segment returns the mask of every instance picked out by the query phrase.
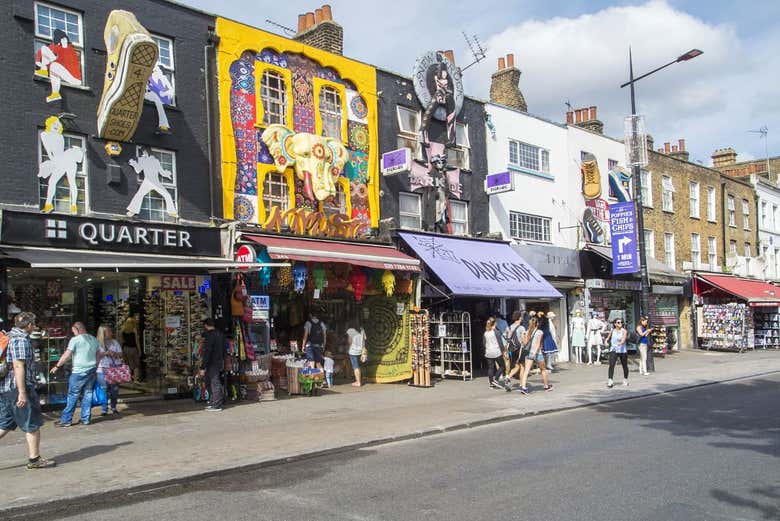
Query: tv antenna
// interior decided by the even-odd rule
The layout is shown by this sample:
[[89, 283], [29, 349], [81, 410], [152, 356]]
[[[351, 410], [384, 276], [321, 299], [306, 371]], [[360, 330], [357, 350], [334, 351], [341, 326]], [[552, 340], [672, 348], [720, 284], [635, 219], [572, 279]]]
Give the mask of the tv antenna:
[[564, 103], [566, 106], [569, 112], [571, 112], [574, 110], [572, 105], [569, 100], [566, 100]]
[[265, 21], [266, 23], [277, 27], [281, 29], [286, 33], [290, 35], [294, 35], [298, 32], [291, 28], [278, 23], [270, 19], [266, 19]]
[[462, 32], [463, 36], [475, 60], [469, 64], [461, 69], [461, 71], [464, 71], [486, 58], [486, 49], [484, 48], [476, 35], [469, 37], [463, 30]]
[[759, 134], [759, 139], [763, 139], [765, 144], [765, 156], [767, 172], [767, 175], [770, 181], [772, 180], [770, 164], [769, 156], [768, 151], [768, 127], [765, 125], [756, 130], [748, 130], [749, 133]]

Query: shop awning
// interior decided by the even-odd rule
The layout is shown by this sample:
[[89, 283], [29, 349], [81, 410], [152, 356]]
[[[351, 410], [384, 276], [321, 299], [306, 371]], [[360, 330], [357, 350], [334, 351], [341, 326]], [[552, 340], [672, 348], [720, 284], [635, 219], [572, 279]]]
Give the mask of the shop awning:
[[563, 296], [554, 288], [528, 263], [515, 252], [507, 243], [494, 241], [474, 240], [401, 232], [400, 236], [456, 296], [504, 297], [531, 298], [558, 298]]
[[697, 279], [738, 298], [746, 301], [752, 306], [776, 306], [780, 305], [780, 287], [762, 281], [726, 275], [695, 274]]
[[[656, 259], [648, 256], [647, 258], [648, 272], [651, 280], [654, 282], [674, 284], [683, 284], [687, 281], [688, 277], [683, 273], [675, 271]], [[612, 251], [610, 247], [599, 246], [595, 245], [587, 245], [584, 251], [591, 251], [595, 253], [611, 263], [612, 261]]]
[[[129, 271], [177, 269], [188, 269], [208, 271], [231, 269], [246, 267], [246, 263], [241, 263], [226, 259], [210, 257], [184, 257], [157, 255], [141, 255], [125, 253], [120, 254], [90, 250], [70, 250], [46, 248], [27, 248], [3, 246], [1, 251], [7, 256], [29, 264], [31, 268], [66, 269], [85, 269]], [[256, 262], [251, 268], [259, 269], [265, 266], [283, 266], [289, 263], [262, 264]]]
[[244, 234], [242, 238], [247, 239], [266, 247], [269, 256], [275, 260], [291, 260], [309, 262], [328, 262], [345, 263], [378, 269], [416, 272], [420, 272], [420, 262], [390, 246], [350, 243], [312, 239], [303, 239], [269, 236], [260, 236]]

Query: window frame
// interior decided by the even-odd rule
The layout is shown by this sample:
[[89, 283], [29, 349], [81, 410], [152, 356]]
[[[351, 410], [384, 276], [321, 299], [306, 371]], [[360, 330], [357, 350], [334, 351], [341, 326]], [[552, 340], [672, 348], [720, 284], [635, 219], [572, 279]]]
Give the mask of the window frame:
[[[448, 165], [457, 167], [463, 170], [470, 171], [470, 159], [471, 147], [468, 132], [468, 124], [464, 123], [456, 122], [456, 145], [453, 147], [448, 147], [446, 150]], [[465, 137], [465, 144], [460, 143], [457, 134], [457, 128], [463, 128], [463, 134]], [[462, 154], [463, 159], [462, 163], [458, 158], [458, 154]], [[452, 158], [451, 153], [456, 157]]]
[[743, 226], [743, 230], [750, 231], [750, 204], [748, 199], [742, 199], [742, 204]]
[[[449, 199], [450, 209], [450, 221], [452, 229], [452, 235], [467, 236], [469, 235], [469, 206], [467, 201], [455, 199]], [[464, 219], [456, 219], [454, 216], [453, 206], [457, 206], [462, 204], [464, 211]], [[463, 233], [457, 233], [454, 229], [456, 224], [463, 226]]]
[[728, 223], [729, 227], [733, 227], [736, 228], [736, 213], [735, 198], [731, 195], [727, 195], [727, 203]]
[[[284, 185], [284, 190], [286, 193], [286, 199], [283, 206], [279, 208], [281, 212], [291, 209], [292, 205], [290, 195], [291, 191], [290, 184], [290, 177], [287, 172], [281, 173], [274, 170], [269, 170], [264, 175], [262, 183], [263, 192], [261, 196], [259, 196], [259, 202], [262, 206], [262, 210], [265, 214], [265, 218], [267, 219], [273, 206], [273, 205], [268, 206], [266, 199], [268, 194], [267, 190], [269, 181], [273, 185]], [[268, 200], [272, 202], [281, 202], [281, 196], [276, 196], [274, 195]], [[274, 180], [269, 178], [269, 176], [278, 176], [281, 178], [281, 182], [277, 182]]]
[[[508, 138], [507, 149], [507, 160], [509, 168], [536, 175], [549, 178], [553, 177], [550, 171], [550, 161], [551, 157], [549, 149], [513, 138]], [[523, 147], [527, 147], [525, 156], [528, 161], [535, 155], [536, 169], [531, 163], [523, 164]], [[516, 146], [516, 160], [512, 161], [512, 145]], [[542, 169], [545, 161], [542, 152], [546, 152], [547, 171]]]
[[84, 27], [84, 14], [79, 11], [54, 4], [43, 2], [35, 1], [33, 5], [33, 56], [37, 53], [38, 48], [36, 44], [41, 43], [48, 45], [54, 43], [53, 38], [54, 27], [51, 28], [51, 36], [47, 36], [39, 31], [39, 7], [44, 7], [77, 16], [78, 25], [79, 43], [77, 44], [70, 42], [77, 50], [80, 58], [81, 78], [81, 85], [72, 85], [63, 81], [61, 86], [70, 88], [83, 89], [87, 88], [86, 60], [84, 55], [86, 47], [84, 43], [85, 34]]
[[[399, 192], [399, 203], [398, 207], [399, 219], [398, 225], [400, 229], [422, 230], [422, 199], [421, 194], [412, 192]], [[417, 206], [417, 213], [404, 212], [402, 209], [401, 198], [414, 198]], [[409, 227], [405, 226], [403, 220], [405, 218], [415, 218], [418, 224], [416, 227]]]
[[[330, 137], [346, 144], [348, 135], [347, 126], [346, 101], [346, 91], [343, 85], [333, 82], [315, 78], [314, 81], [316, 98], [314, 99], [316, 115], [315, 128], [318, 136]], [[330, 92], [337, 96], [339, 103], [338, 108], [329, 112], [323, 109], [323, 94], [327, 95]], [[326, 134], [326, 114], [335, 118], [338, 114], [338, 119], [339, 136], [334, 136]]]
[[[169, 75], [169, 80], [173, 89], [172, 103], [164, 105], [174, 107], [177, 105], [176, 77], [175, 43], [173, 39], [158, 34], [150, 33], [152, 38], [158, 46], [158, 59], [157, 64], [165, 75], [166, 71]], [[167, 66], [160, 63], [160, 57], [161, 55], [159, 41], [164, 41], [170, 43], [170, 57], [171, 65]]]
[[[512, 239], [544, 244], [552, 244], [552, 218], [548, 217], [524, 212], [509, 211], [509, 225], [510, 235]], [[527, 230], [529, 225], [538, 227], [538, 233], [529, 230], [530, 233], [526, 236], [522, 236], [520, 233], [524, 223]], [[522, 223], [518, 220], [522, 218], [537, 219], [540, 221], [535, 224], [530, 222]]]
[[[83, 179], [83, 185], [84, 201], [83, 212], [80, 208], [78, 215], [89, 215], [91, 212], [90, 206], [89, 173], [89, 163], [87, 155], [87, 136], [85, 135], [63, 132], [63, 137], [70, 139], [77, 139], [81, 141], [82, 145], [83, 158], [80, 164], [82, 173], [77, 172], [76, 176], [78, 185], [78, 178]], [[38, 185], [38, 209], [42, 209], [46, 199], [46, 192], [48, 189], [48, 182], [50, 178], [46, 178], [46, 185], [42, 184], [45, 179], [37, 177]], [[43, 128], [38, 128], [38, 148], [37, 153], [39, 170], [41, 164], [44, 160], [44, 154], [45, 150], [40, 138], [41, 133], [46, 130]], [[51, 213], [66, 214], [70, 214], [70, 209], [62, 210], [56, 210], [58, 199], [55, 191], [55, 195], [53, 202], [55, 210]], [[60, 182], [68, 183], [64, 175]], [[66, 144], [65, 149], [73, 148]], [[77, 207], [78, 205], [78, 187], [77, 188]], [[67, 186], [66, 190], [70, 190]]]
[[689, 212], [691, 218], [700, 219], [700, 184], [696, 181], [689, 181]]
[[714, 236], [708, 236], [708, 264], [710, 265], [710, 269], [717, 265], [717, 238]]
[[670, 213], [674, 213], [674, 195], [675, 191], [672, 179], [670, 176], [662, 175], [662, 211]]
[[644, 229], [644, 234], [645, 248], [646, 254], [650, 256], [651, 258], [655, 259], [655, 244], [654, 229]]
[[[421, 125], [422, 113], [420, 110], [414, 109], [401, 105], [396, 105], [396, 115], [398, 126], [397, 144], [398, 148], [411, 148], [413, 159], [422, 159], [422, 146], [419, 131]], [[405, 111], [409, 113], [413, 113], [416, 121], [416, 129], [409, 131], [405, 130], [402, 123], [403, 119], [401, 115], [401, 111]], [[410, 147], [408, 142], [414, 143], [414, 147]]]
[[[273, 68], [264, 68], [260, 74], [260, 93], [259, 97], [263, 108], [261, 124], [266, 127], [272, 124], [279, 124], [287, 126], [289, 110], [288, 111], [289, 102], [287, 77], [279, 71]], [[265, 84], [266, 77], [272, 77], [281, 84], [281, 89], [269, 86]], [[274, 104], [279, 106], [281, 110], [278, 114], [268, 109]], [[267, 93], [274, 92], [281, 93], [281, 99], [271, 97]], [[281, 118], [281, 121], [270, 121], [269, 114]], [[268, 108], [266, 106], [267, 102]]]
[[717, 195], [716, 188], [708, 185], [707, 190], [707, 218], [708, 222], [717, 223]]
[[735, 240], [730, 240], [729, 243], [729, 252], [732, 256], [736, 256], [738, 255], [737, 250], [737, 241]]
[[[174, 192], [171, 195], [175, 203], [175, 206], [178, 217], [172, 217], [168, 215], [164, 208], [164, 203], [162, 212], [163, 216], [162, 220], [144, 216], [142, 213], [146, 207], [150, 217], [155, 210], [147, 205], [154, 199], [163, 199], [158, 195], [153, 198], [151, 192], [146, 194], [138, 214], [135, 217], [146, 222], [171, 223], [178, 223], [181, 218], [178, 184], [177, 164], [176, 151], [163, 148], [137, 145], [136, 148], [136, 157], [140, 156], [142, 149], [147, 148], [151, 154], [155, 153], [170, 154], [172, 159], [171, 166], [172, 181], [161, 179], [162, 185], [168, 191], [172, 184]], [[143, 182], [137, 175], [137, 185], [140, 186]]]
[[701, 248], [701, 237], [699, 233], [691, 233], [691, 243], [690, 247], [691, 253], [691, 262], [694, 269], [698, 269], [702, 265]]
[[641, 189], [642, 207], [653, 208], [652, 174], [649, 170], [644, 169], [640, 169], [640, 174], [642, 190]]
[[743, 255], [747, 258], [752, 258], [752, 248], [751, 243], [745, 241], [744, 246], [744, 251], [745, 255]]
[[[664, 260], [665, 264], [672, 269], [676, 269], [676, 260], [675, 241], [674, 232], [664, 232], [664, 254], [665, 252]], [[671, 266], [669, 261], [669, 257], [671, 257]]]

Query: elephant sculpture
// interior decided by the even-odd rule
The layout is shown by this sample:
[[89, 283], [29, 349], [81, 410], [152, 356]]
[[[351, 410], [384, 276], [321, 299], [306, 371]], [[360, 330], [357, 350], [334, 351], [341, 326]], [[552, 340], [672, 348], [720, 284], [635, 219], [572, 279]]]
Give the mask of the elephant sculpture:
[[265, 143], [274, 159], [274, 163], [278, 172], [282, 173], [286, 168], [294, 166], [297, 177], [304, 182], [304, 195], [309, 199], [322, 201], [336, 194], [335, 180], [341, 175], [344, 166], [349, 157], [347, 150], [341, 142], [335, 139], [306, 133], [296, 133], [283, 125], [272, 124], [262, 134], [261, 139]]

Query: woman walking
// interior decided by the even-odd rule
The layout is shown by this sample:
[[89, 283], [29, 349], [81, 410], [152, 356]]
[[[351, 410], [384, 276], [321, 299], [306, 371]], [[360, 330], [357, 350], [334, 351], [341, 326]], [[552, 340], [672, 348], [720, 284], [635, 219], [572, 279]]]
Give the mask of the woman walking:
[[[118, 342], [113, 338], [113, 332], [110, 326], [102, 325], [98, 327], [97, 338], [99, 346], [97, 356], [98, 367], [97, 368], [97, 382], [103, 389], [110, 402], [112, 414], [118, 414], [117, 405], [119, 392], [119, 388], [118, 384], [108, 384], [105, 379], [104, 371], [106, 368], [118, 366], [122, 364], [122, 349]], [[108, 401], [102, 405], [101, 417], [108, 415]]]
[[647, 359], [649, 347], [649, 336], [653, 329], [648, 326], [649, 320], [647, 316], [643, 316], [636, 328], [636, 332], [639, 338], [638, 348], [639, 352], [639, 372], [644, 376], [648, 376], [649, 373], [647, 369]]
[[546, 365], [550, 372], [554, 372], [554, 362], [558, 351], [557, 338], [557, 332], [552, 319], [556, 317], [555, 313], [551, 311], [545, 315], [545, 325], [543, 331], [543, 351], [545, 358]]
[[506, 387], [507, 391], [511, 391], [511, 379], [523, 369], [525, 361], [526, 353], [525, 347], [527, 343], [526, 332], [526, 328], [525, 324], [529, 323], [527, 314], [520, 311], [515, 311], [512, 317], [513, 322], [509, 327], [508, 348], [510, 359], [510, 363], [512, 367], [506, 378]]
[[[496, 328], [496, 319], [493, 317], [489, 317], [486, 323], [484, 338], [485, 356], [488, 366], [489, 387], [497, 389], [505, 388], [500, 382], [504, 377], [506, 369], [503, 354], [504, 348], [502, 336]], [[496, 376], [496, 367], [498, 367], [498, 373]]]
[[528, 395], [527, 380], [535, 360], [538, 364], [540, 369], [545, 391], [550, 391], [553, 387], [548, 383], [547, 371], [542, 350], [543, 336], [543, 331], [545, 319], [544, 315], [538, 315], [537, 317], [530, 320], [528, 329], [526, 336], [530, 345], [529, 353], [526, 357], [524, 370], [521, 379], [520, 393]]
[[613, 322], [613, 328], [610, 332], [607, 338], [607, 343], [610, 347], [609, 354], [609, 363], [607, 387], [612, 388], [614, 384], [613, 381], [614, 369], [618, 358], [620, 358], [624, 376], [623, 385], [628, 387], [628, 367], [626, 343], [627, 341], [627, 332], [623, 327], [623, 323], [621, 319], [615, 319]]
[[366, 345], [366, 335], [364, 330], [361, 326], [358, 321], [354, 321], [346, 332], [348, 338], [349, 346], [348, 353], [352, 367], [354, 372], [355, 380], [351, 385], [355, 387], [361, 387], [362, 383], [360, 366], [361, 356]]

